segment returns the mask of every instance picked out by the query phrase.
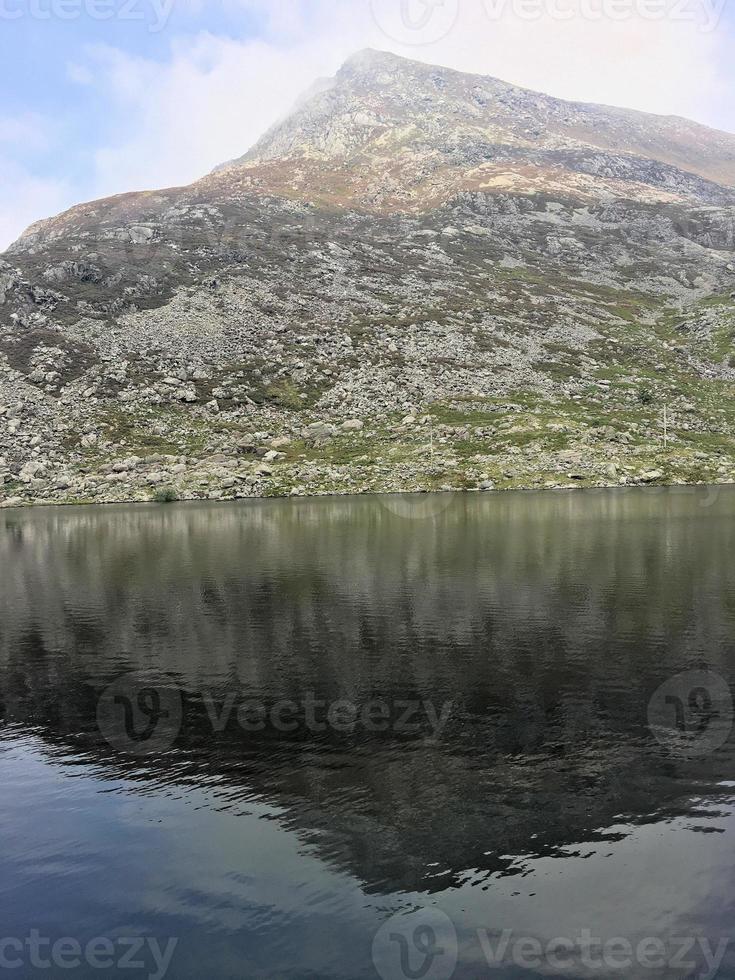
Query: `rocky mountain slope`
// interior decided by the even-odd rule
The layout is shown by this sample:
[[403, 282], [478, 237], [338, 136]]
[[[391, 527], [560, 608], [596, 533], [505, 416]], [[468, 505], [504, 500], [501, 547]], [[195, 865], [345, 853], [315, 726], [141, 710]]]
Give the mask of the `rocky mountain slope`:
[[419, 64], [375, 51], [355, 55], [244, 156], [188, 187], [123, 195], [81, 206], [31, 227], [0, 260], [0, 497], [7, 502], [150, 499], [151, 495], [210, 498], [378, 490], [731, 481], [735, 476], [735, 137], [684, 120], [559, 101], [491, 79]]

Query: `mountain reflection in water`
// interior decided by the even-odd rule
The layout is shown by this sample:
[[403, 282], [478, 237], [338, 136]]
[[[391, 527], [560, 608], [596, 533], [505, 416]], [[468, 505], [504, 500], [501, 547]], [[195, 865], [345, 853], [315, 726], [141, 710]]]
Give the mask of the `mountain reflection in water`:
[[[733, 741], [696, 759], [674, 754], [648, 730], [648, 702], [662, 683], [683, 671], [708, 670], [732, 681], [735, 612], [735, 490], [684, 490], [451, 496], [426, 519], [410, 519], [421, 498], [392, 506], [380, 498], [0, 512], [0, 765], [5, 771], [0, 899], [4, 934], [107, 935], [117, 929], [182, 938], [172, 976], [372, 977], [371, 938], [389, 913], [428, 904], [450, 915], [461, 938], [458, 978], [487, 972], [474, 931], [512, 929], [529, 936], [574, 936], [584, 927], [602, 936], [730, 936], [735, 863], [732, 850]], [[273, 705], [282, 702], [415, 703], [449, 715], [436, 737], [424, 718], [419, 731], [245, 729], [233, 715], [220, 733], [212, 728], [212, 704], [221, 710], [229, 698]], [[96, 716], [100, 693], [127, 672], [183, 696], [183, 723], [172, 745], [135, 756], [102, 737]], [[545, 976], [508, 966], [492, 976]], [[735, 944], [719, 973], [735, 977]], [[689, 974], [646, 969], [644, 977]], [[564, 975], [588, 975], [578, 963]]]

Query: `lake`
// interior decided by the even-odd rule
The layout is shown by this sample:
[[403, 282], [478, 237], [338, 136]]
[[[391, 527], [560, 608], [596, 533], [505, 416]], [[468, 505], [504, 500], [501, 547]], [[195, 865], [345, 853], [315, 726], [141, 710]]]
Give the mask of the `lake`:
[[735, 654], [735, 488], [654, 489], [354, 498], [0, 512], [0, 827], [0, 971], [16, 976], [230, 978], [392, 978], [735, 977], [735, 761], [731, 688]]

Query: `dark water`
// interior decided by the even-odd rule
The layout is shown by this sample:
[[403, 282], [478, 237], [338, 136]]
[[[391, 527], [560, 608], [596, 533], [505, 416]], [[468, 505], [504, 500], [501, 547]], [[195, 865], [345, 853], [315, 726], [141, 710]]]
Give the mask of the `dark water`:
[[0, 975], [17, 976], [158, 976], [181, 977], [348, 978], [735, 977], [735, 761], [729, 688], [735, 663], [735, 491], [722, 489], [266, 502], [231, 505], [0, 512]]

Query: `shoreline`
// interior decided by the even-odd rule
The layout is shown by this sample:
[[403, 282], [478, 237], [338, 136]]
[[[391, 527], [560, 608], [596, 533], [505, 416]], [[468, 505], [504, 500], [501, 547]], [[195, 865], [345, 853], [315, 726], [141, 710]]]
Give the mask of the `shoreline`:
[[426, 497], [473, 496], [497, 496], [515, 493], [520, 494], [572, 493], [602, 491], [658, 490], [662, 491], [730, 488], [735, 487], [735, 481], [719, 482], [642, 482], [622, 484], [566, 485], [554, 487], [518, 486], [513, 487], [430, 489], [333, 491], [281, 494], [254, 494], [213, 498], [196, 496], [184, 496], [165, 501], [157, 501], [153, 499], [125, 498], [110, 500], [85, 500], [81, 499], [24, 501], [17, 503], [0, 501], [0, 512], [4, 512], [91, 507], [107, 508], [117, 506], [145, 506], [164, 509], [179, 504], [203, 504], [210, 505], [252, 502], [296, 500], [313, 501], [325, 499], [333, 499], [397, 497], [410, 497], [419, 500]]

